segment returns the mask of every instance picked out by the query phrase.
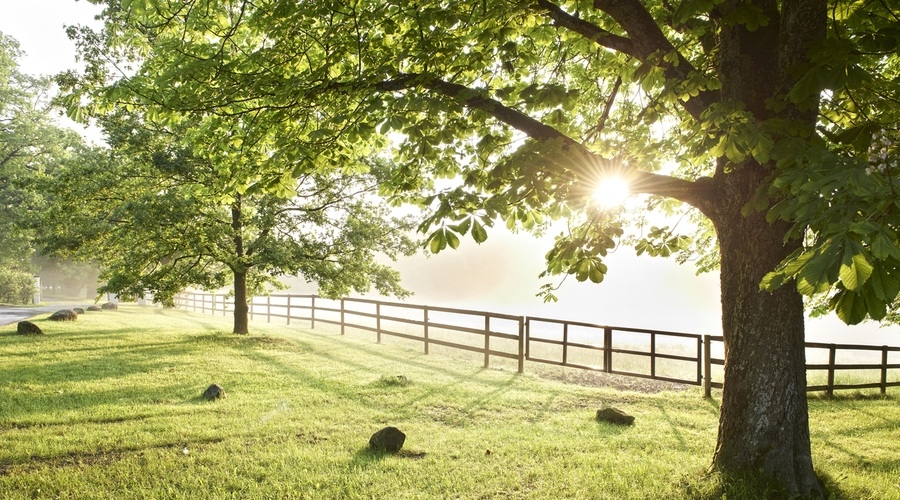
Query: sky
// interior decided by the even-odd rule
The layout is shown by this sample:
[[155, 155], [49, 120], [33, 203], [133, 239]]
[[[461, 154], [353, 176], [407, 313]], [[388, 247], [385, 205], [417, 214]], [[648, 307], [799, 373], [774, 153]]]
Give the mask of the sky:
[[[679, 265], [672, 260], [635, 255], [630, 248], [621, 248], [607, 258], [609, 274], [602, 284], [580, 283], [569, 277], [558, 292], [559, 303], [544, 304], [535, 294], [546, 280], [537, 279], [543, 264], [543, 255], [552, 247], [552, 237], [538, 238], [525, 234], [511, 234], [501, 227], [491, 232], [487, 241], [479, 246], [467, 237], [456, 251], [445, 251], [429, 258], [419, 256], [403, 259], [397, 264], [405, 287], [414, 292], [411, 303], [494, 311], [521, 315], [567, 319], [607, 325], [717, 335], [721, 334], [721, 311], [718, 273], [696, 276], [691, 265]], [[64, 25], [82, 24], [100, 26], [93, 18], [101, 10], [85, 0], [0, 0], [0, 32], [18, 39], [26, 55], [19, 65], [22, 71], [31, 74], [51, 74], [81, 67], [75, 59], [75, 48], [64, 32]], [[900, 345], [900, 326], [883, 328], [871, 323], [849, 328], [832, 315], [828, 318], [807, 320], [807, 339], [811, 341]]]

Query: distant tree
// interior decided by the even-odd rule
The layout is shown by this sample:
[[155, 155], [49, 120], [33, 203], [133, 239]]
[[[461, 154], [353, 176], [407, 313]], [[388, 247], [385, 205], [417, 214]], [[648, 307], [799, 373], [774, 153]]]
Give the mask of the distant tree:
[[[792, 494], [822, 495], [811, 457], [806, 394], [803, 296], [826, 296], [827, 307], [848, 323], [881, 318], [900, 292], [900, 245], [898, 241], [897, 151], [900, 72], [898, 14], [889, 1], [761, 0], [489, 0], [477, 2], [389, 1], [188, 0], [162, 4], [148, 0], [94, 1], [106, 5], [104, 33], [79, 32], [90, 67], [82, 79], [67, 78], [73, 114], [114, 106], [145, 106], [169, 120], [198, 115], [211, 124], [254, 122], [281, 154], [338, 160], [364, 144], [384, 144], [386, 133], [400, 139], [388, 188], [415, 193], [441, 176], [460, 180], [428, 200], [433, 212], [426, 225], [432, 250], [457, 246], [465, 233], [481, 242], [497, 217], [514, 227], [539, 228], [544, 217], [570, 216], [570, 231], [548, 252], [548, 272], [599, 282], [607, 271], [602, 259], [622, 238], [627, 216], [591, 203], [590, 196], [600, 179], [620, 175], [634, 192], [649, 195], [647, 209], [693, 216], [701, 228], [693, 235], [662, 227], [632, 239], [638, 248], [659, 255], [696, 253], [704, 269], [720, 266], [725, 356], [724, 389], [714, 467], [721, 472], [774, 480]], [[887, 161], [873, 164], [871, 151], [883, 136]], [[113, 82], [107, 57], [130, 67]]]
[[[222, 174], [234, 165], [213, 165], [208, 158], [196, 156], [170, 133], [125, 122], [106, 121], [110, 150], [95, 150], [59, 169], [47, 184], [54, 201], [44, 218], [44, 250], [56, 254], [94, 260], [101, 264], [101, 292], [113, 292], [125, 297], [141, 297], [149, 292], [163, 304], [171, 304], [175, 295], [191, 285], [212, 291], [231, 283], [234, 296], [234, 333], [248, 334], [248, 297], [263, 291], [266, 284], [277, 284], [278, 275], [297, 275], [318, 284], [321, 295], [332, 297], [374, 289], [383, 294], [409, 295], [399, 284], [399, 274], [379, 260], [413, 253], [417, 245], [407, 237], [414, 226], [411, 220], [392, 216], [389, 208], [372, 196], [386, 168], [374, 160], [369, 172], [305, 174], [291, 182], [292, 190], [276, 194], [248, 186], [227, 190]], [[236, 154], [234, 162], [245, 161]]]
[[32, 274], [34, 267], [31, 262], [34, 252], [32, 244], [33, 230], [30, 221], [43, 205], [43, 195], [32, 188], [31, 181], [41, 176], [80, 143], [76, 133], [59, 128], [54, 122], [51, 101], [51, 79], [28, 76], [20, 72], [18, 62], [21, 52], [15, 40], [0, 33], [0, 236], [0, 267], [6, 283], [14, 283], [15, 292], [6, 294], [5, 300], [29, 302], [34, 295]]

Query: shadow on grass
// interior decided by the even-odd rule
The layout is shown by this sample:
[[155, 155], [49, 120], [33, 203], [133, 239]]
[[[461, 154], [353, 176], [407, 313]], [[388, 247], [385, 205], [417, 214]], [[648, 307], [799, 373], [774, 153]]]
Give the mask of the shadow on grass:
[[424, 458], [427, 454], [424, 452], [402, 449], [396, 453], [374, 450], [368, 446], [359, 449], [353, 456], [349, 464], [349, 468], [365, 468], [377, 463], [385, 459], [393, 458], [413, 460], [418, 460]]
[[27, 474], [43, 468], [54, 468], [94, 466], [108, 465], [123, 459], [129, 454], [168, 449], [178, 450], [223, 442], [225, 438], [202, 438], [184, 441], [159, 443], [140, 447], [124, 447], [98, 450], [89, 452], [73, 452], [57, 455], [32, 455], [25, 460], [12, 460], [0, 463], [0, 476], [11, 476], [19, 474]]
[[661, 414], [663, 419], [669, 426], [671, 430], [671, 433], [675, 438], [679, 445], [679, 449], [683, 451], [688, 451], [689, 447], [682, 433], [678, 424], [668, 413], [663, 404], [657, 403], [656, 406]]

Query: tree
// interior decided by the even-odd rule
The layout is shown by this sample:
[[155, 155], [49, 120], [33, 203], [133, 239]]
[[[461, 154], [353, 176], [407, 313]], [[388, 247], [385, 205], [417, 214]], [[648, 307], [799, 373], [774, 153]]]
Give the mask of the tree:
[[[353, 291], [365, 292], [373, 287], [382, 294], [409, 295], [399, 284], [399, 274], [379, 261], [379, 254], [392, 259], [415, 252], [415, 245], [407, 236], [414, 226], [410, 220], [391, 216], [388, 209], [371, 196], [384, 167], [376, 163], [367, 173], [310, 173], [292, 181], [289, 195], [264, 192], [249, 186], [222, 191], [222, 173], [229, 167], [212, 164], [209, 158], [199, 157], [178, 142], [173, 134], [160, 129], [150, 129], [113, 115], [104, 121], [111, 150], [91, 150], [63, 167], [46, 183], [55, 201], [42, 220], [48, 234], [42, 241], [47, 251], [100, 261], [104, 283], [99, 292], [114, 292], [125, 297], [142, 297], [149, 291], [159, 303], [172, 304], [174, 295], [190, 285], [212, 290], [224, 287], [231, 280], [234, 297], [234, 333], [248, 334], [248, 296], [262, 292], [266, 284], [278, 285], [277, 276], [298, 274], [317, 283], [323, 296], [337, 297]], [[234, 162], [247, 160], [236, 155]]]
[[[339, 159], [366, 141], [384, 144], [383, 133], [403, 134], [394, 150], [397, 164], [384, 191], [399, 199], [432, 187], [434, 178], [455, 177], [460, 183], [424, 199], [433, 210], [426, 224], [432, 251], [458, 246], [460, 234], [482, 241], [498, 217], [512, 227], [537, 228], [546, 217], [572, 217], [572, 232], [561, 236], [548, 254], [548, 274], [570, 274], [599, 283], [607, 270], [601, 258], [625, 236], [627, 215], [589, 202], [598, 181], [614, 175], [627, 179], [633, 192], [649, 195], [646, 209], [687, 212], [701, 222], [695, 235], [664, 227], [630, 239], [639, 249], [657, 254], [700, 252], [702, 268], [720, 265], [725, 353], [725, 379], [714, 467], [724, 473], [771, 479], [793, 494], [822, 494], [811, 460], [806, 396], [803, 295], [819, 297], [846, 322], [881, 317], [900, 291], [900, 247], [897, 239], [896, 114], [898, 94], [898, 17], [884, 2], [804, 0], [648, 0], [429, 2], [333, 1], [323, 2], [185, 0], [172, 5], [133, 0], [108, 3], [104, 34], [79, 33], [86, 54], [95, 56], [84, 79], [69, 78], [71, 110], [84, 113], [79, 100], [89, 97], [93, 107], [140, 104], [171, 120], [198, 113], [211, 123], [255, 121], [279, 154], [319, 152], [309, 158]], [[115, 82], [109, 81], [105, 57], [133, 63], [132, 72]], [[888, 138], [884, 163], [873, 169], [870, 150], [878, 137]]]
[[61, 129], [54, 124], [51, 114], [51, 79], [28, 76], [20, 72], [17, 60], [22, 54], [15, 40], [0, 33], [0, 235], [0, 271], [2, 271], [6, 301], [29, 302], [34, 297], [32, 229], [29, 223], [43, 204], [42, 195], [32, 189], [30, 183], [67, 155], [80, 141], [75, 133]]

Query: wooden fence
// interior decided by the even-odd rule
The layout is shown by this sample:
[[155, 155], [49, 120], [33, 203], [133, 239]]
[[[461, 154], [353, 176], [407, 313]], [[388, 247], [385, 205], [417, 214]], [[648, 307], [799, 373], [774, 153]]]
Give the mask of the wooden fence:
[[[808, 377], [811, 372], [826, 371], [826, 383], [808, 384], [807, 391], [823, 391], [832, 396], [835, 390], [879, 388], [881, 393], [885, 395], [887, 387], [900, 387], [900, 378], [889, 382], [889, 374], [894, 370], [900, 370], [900, 362], [889, 363], [891, 353], [895, 353], [900, 361], [900, 347], [808, 342], [805, 345], [809, 357], [810, 351], [823, 350], [828, 351], [828, 363], [806, 363]], [[879, 381], [873, 382], [835, 383], [835, 374], [842, 371], [860, 371], [862, 370], [875, 370], [879, 372]], [[837, 362], [837, 357], [840, 352], [856, 353], [861, 352], [880, 352], [880, 363]], [[705, 373], [711, 373], [713, 365], [724, 366], [724, 359], [710, 355], [705, 357]], [[715, 343], [723, 343], [723, 336], [705, 336], [705, 352], [712, 352]], [[722, 383], [713, 381], [711, 377], [705, 377], [705, 391], [708, 396], [713, 388], [722, 388]]]
[[[429, 353], [432, 345], [482, 354], [484, 367], [489, 367], [492, 358], [515, 360], [519, 373], [524, 371], [525, 361], [694, 385], [703, 385], [706, 395], [710, 397], [712, 388], [722, 388], [722, 382], [714, 381], [725, 361], [714, 353], [722, 350], [724, 337], [603, 325], [557, 319], [519, 316], [489, 312], [353, 298], [327, 299], [314, 295], [274, 294], [250, 300], [249, 317], [264, 316], [269, 323], [273, 318], [284, 319], [288, 325], [293, 321], [308, 321], [314, 330], [317, 323], [338, 326], [343, 336], [349, 328], [374, 333], [379, 344], [385, 336], [421, 343], [425, 355]], [[816, 343], [807, 342], [807, 350], [828, 350], [828, 363], [807, 363], [807, 372], [826, 371], [826, 383], [808, 385], [807, 391], [826, 391], [830, 396], [835, 390], [879, 388], [883, 395], [887, 388], [900, 386], [900, 377], [889, 377], [900, 369], [900, 362], [889, 362], [892, 354], [900, 360], [900, 347]], [[176, 306], [206, 313], [225, 315], [233, 309], [233, 303], [222, 294], [182, 293], [175, 298]], [[880, 371], [878, 382], [835, 383], [835, 373], [850, 370]], [[840, 352], [881, 352], [880, 363], [837, 363], [837, 356]]]

